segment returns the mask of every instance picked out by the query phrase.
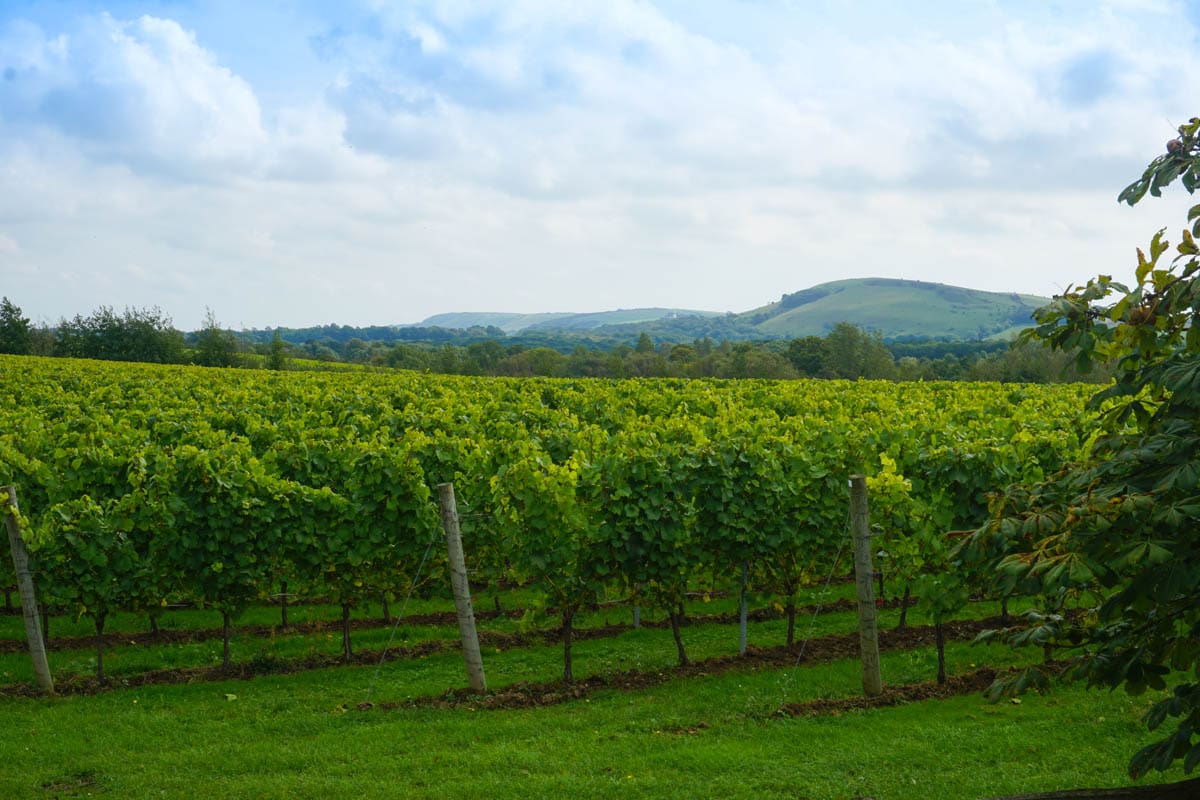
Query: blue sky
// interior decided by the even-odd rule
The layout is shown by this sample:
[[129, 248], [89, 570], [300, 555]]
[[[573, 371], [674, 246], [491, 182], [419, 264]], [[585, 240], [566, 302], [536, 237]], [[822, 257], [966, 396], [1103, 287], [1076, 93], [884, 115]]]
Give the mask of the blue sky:
[[590, 311], [658, 305], [743, 311], [814, 284], [848, 277], [887, 276], [1048, 295], [1098, 273], [1131, 275], [1135, 249], [1160, 227], [1179, 228], [1189, 199], [1179, 190], [1130, 210], [1114, 197], [1170, 139], [1175, 125], [1200, 112], [1200, 0], [1114, 0], [1095, 2], [633, 2], [382, 2], [0, 0], [0, 291], [36, 320], [52, 322], [99, 306], [159, 306], [182, 328], [196, 328], [208, 307], [229, 327], [401, 323], [448, 311]]

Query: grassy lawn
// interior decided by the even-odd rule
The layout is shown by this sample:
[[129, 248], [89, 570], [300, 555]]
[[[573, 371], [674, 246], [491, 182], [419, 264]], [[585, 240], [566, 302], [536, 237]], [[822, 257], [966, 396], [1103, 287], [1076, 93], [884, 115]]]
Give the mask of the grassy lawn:
[[[478, 712], [465, 709], [357, 710], [373, 678], [372, 669], [338, 669], [236, 682], [150, 688], [52, 700], [9, 700], [0, 705], [0, 721], [6, 733], [0, 745], [0, 794], [10, 798], [103, 795], [118, 797], [550, 797], [571, 794], [611, 797], [803, 797], [972, 798], [1000, 792], [1120, 784], [1127, 755], [1146, 738], [1137, 720], [1147, 700], [1067, 689], [1014, 704], [987, 705], [976, 696], [825, 717], [788, 719], [772, 715], [782, 700], [855, 692], [859, 666], [852, 661], [787, 672], [767, 671], [674, 682], [635, 694], [609, 691], [584, 701], [531, 710]], [[459, 682], [450, 657], [383, 675], [375, 697], [401, 697], [414, 681], [431, 687]], [[888, 677], [920, 671], [919, 653], [884, 658]], [[963, 646], [952, 647], [952, 665], [978, 654]]]
[[[373, 666], [340, 667], [234, 681], [146, 687], [48, 699], [0, 698], [0, 797], [228, 797], [232, 798], [517, 797], [975, 798], [998, 794], [1128, 783], [1123, 772], [1129, 756], [1149, 739], [1139, 718], [1152, 699], [1063, 687], [1050, 694], [990, 706], [978, 695], [795, 719], [776, 713], [784, 703], [855, 695], [861, 687], [857, 660], [669, 679], [675, 655], [671, 633], [663, 628], [644, 628], [576, 644], [576, 676], [638, 668], [668, 674], [663, 684], [637, 691], [605, 690], [559, 705], [519, 710], [473, 710], [469, 707], [383, 709], [378, 704], [437, 694], [466, 685], [457, 650]], [[490, 686], [555, 679], [561, 668], [561, 650], [553, 644], [484, 651]], [[208, 664], [219, 655], [220, 640], [164, 647], [116, 647], [109, 662], [114, 676], [165, 664]], [[338, 650], [337, 633], [236, 638], [235, 658]], [[710, 622], [684, 628], [685, 642], [693, 659], [736, 652], [737, 626]], [[884, 682], [894, 684], [930, 680], [936, 664], [932, 649], [884, 653]], [[949, 670], [961, 674], [980, 662], [1000, 666], [1035, 656], [958, 642], [948, 647]], [[841, 611], [798, 621], [798, 636], [853, 631], [855, 615]], [[90, 670], [93, 656], [87, 650], [51, 652], [55, 675]], [[783, 643], [785, 622], [774, 619], [750, 625], [750, 641], [765, 646]], [[455, 628], [401, 624], [396, 639], [457, 638]], [[28, 656], [6, 655], [0, 661], [5, 683], [28, 679]], [[356, 647], [382, 649], [391, 630], [355, 630]], [[587, 616], [588, 626], [628, 621], [628, 608], [609, 608]], [[214, 613], [193, 611], [180, 613], [179, 626], [212, 627]], [[733, 601], [718, 599], [688, 609], [694, 614], [729, 612]], [[499, 618], [483, 623], [482, 630], [516, 631], [520, 623]], [[270, 625], [271, 608], [248, 613], [249, 621]], [[143, 621], [130, 618], [117, 628], [144, 631]], [[409, 607], [412, 614], [447, 608], [431, 601], [430, 608]], [[895, 611], [882, 614], [881, 627], [894, 625]], [[982, 603], [971, 614], [994, 613]]]

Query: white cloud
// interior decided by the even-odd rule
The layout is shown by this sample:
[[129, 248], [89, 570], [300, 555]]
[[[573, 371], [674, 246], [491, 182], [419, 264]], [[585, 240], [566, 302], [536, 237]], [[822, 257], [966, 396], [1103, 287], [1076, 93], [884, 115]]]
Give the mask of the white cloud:
[[352, 179], [367, 182], [381, 178], [384, 172], [384, 162], [370, 153], [356, 151], [345, 141], [346, 119], [345, 114], [322, 103], [314, 103], [309, 105], [284, 108], [278, 112], [269, 147], [261, 165], [267, 178], [307, 182]]
[[[788, 6], [774, 9], [788, 46], [758, 50], [689, 28], [687, 14], [673, 18], [650, 4], [626, 2], [563, 4], [520, 2], [489, 5], [430, 2], [379, 5], [378, 34], [346, 37], [338, 58], [346, 67], [345, 80], [330, 100], [347, 115], [346, 137], [356, 146], [390, 158], [418, 159], [450, 178], [495, 187], [514, 194], [577, 196], [606, 191], [649, 191], [683, 197], [699, 188], [730, 188], [790, 184], [924, 187], [974, 185], [991, 179], [1025, 190], [1089, 171], [1094, 183], [1124, 179], [1121, 159], [1138, 160], [1147, 152], [1146, 121], [1188, 114], [1187, 82], [1168, 78], [1200, 70], [1200, 56], [1183, 35], [1146, 49], [1143, 41], [1174, 16], [1173, 9], [1078, 6], [1024, 20], [999, 10], [974, 10], [982, 24], [956, 26], [953, 37], [941, 33], [933, 11], [899, 34], [863, 36], [842, 19], [806, 18]], [[1041, 160], [1035, 169], [1020, 169], [1024, 160]], [[423, 44], [435, 32], [437, 48]]]
[[260, 121], [260, 109], [252, 89], [197, 43], [195, 36], [173, 21], [147, 16], [123, 23], [103, 15], [80, 20], [69, 32], [47, 38], [29, 24], [14, 23], [0, 42], [0, 68], [9, 78], [0, 84], [0, 108], [9, 127], [36, 126], [57, 132], [78, 142], [84, 151], [95, 157], [121, 160], [138, 168], [162, 171], [229, 169], [243, 170], [254, 165], [268, 139]]

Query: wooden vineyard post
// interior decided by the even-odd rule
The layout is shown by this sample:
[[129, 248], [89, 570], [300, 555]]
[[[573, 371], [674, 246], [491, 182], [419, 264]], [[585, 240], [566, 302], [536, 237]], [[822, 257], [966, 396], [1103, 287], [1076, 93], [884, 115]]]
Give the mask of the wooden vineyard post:
[[15, 485], [0, 487], [0, 494], [4, 495], [3, 507], [0, 512], [4, 514], [19, 593], [30, 652], [38, 685], [48, 693], [54, 693], [54, 685], [48, 664], [34, 585], [29, 571], [27, 550], [19, 527], [17, 497]]
[[476, 629], [459, 527], [455, 496], [452, 482], [437, 485], [443, 525], [446, 536], [452, 585], [463, 652], [470, 687], [478, 692], [486, 691], [486, 683]]
[[745, 656], [747, 652], [747, 622], [748, 612], [746, 595], [748, 580], [748, 563], [744, 561], [741, 566], [741, 579], [739, 597], [739, 656]]
[[882, 689], [874, 591], [869, 516], [865, 476], [853, 474], [850, 478], [850, 504], [860, 635], [860, 650], [863, 674], [863, 686], [865, 695], [871, 697], [881, 695]]

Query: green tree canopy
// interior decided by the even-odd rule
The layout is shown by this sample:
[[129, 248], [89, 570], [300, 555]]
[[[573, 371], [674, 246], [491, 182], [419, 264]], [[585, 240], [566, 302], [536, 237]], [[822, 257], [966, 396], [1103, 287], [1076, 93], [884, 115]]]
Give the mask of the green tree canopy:
[[86, 318], [77, 314], [72, 320], [61, 320], [56, 331], [55, 355], [81, 358], [162, 363], [177, 363], [182, 359], [183, 335], [173, 327], [171, 318], [158, 308], [138, 309], [127, 308], [120, 316], [110, 306], [102, 306]]
[[834, 326], [824, 341], [823, 374], [828, 377], [849, 378], [887, 379], [894, 377], [895, 369], [893, 357], [878, 332], [871, 334], [848, 322], [841, 322]]
[[195, 362], [203, 366], [226, 367], [233, 366], [236, 361], [237, 347], [237, 340], [232, 333], [222, 328], [212, 309], [206, 309], [203, 326], [196, 336], [196, 345]]
[[4, 296], [0, 301], [0, 353], [23, 355], [30, 354], [32, 347], [32, 336], [29, 319], [24, 317], [20, 308], [11, 302]]
[[267, 368], [276, 371], [281, 371], [287, 368], [286, 346], [277, 328], [270, 343], [267, 361]]
[[[1113, 370], [1114, 382], [1091, 398], [1091, 407], [1102, 411], [1103, 428], [1089, 459], [1040, 484], [1013, 487], [993, 502], [993, 519], [967, 542], [967, 556], [998, 561], [1001, 581], [1039, 593], [1047, 602], [1023, 630], [1008, 632], [1014, 641], [1046, 645], [1071, 656], [1067, 676], [1136, 694], [1152, 689], [1160, 693], [1145, 720], [1151, 730], [1169, 729], [1165, 736], [1134, 755], [1128, 768], [1133, 776], [1170, 768], [1179, 761], [1189, 774], [1200, 762], [1200, 257], [1200, 205], [1193, 205], [1173, 258], [1162, 230], [1140, 251], [1132, 288], [1101, 274], [1081, 288], [1072, 288], [1035, 314], [1039, 326], [1026, 335], [1072, 355], [1082, 371], [1102, 364]], [[1193, 118], [1118, 199], [1131, 205], [1178, 179], [1190, 194], [1200, 185], [1200, 118]], [[1045, 675], [1025, 674], [997, 688], [997, 692], [1045, 679]], [[1076, 616], [1061, 612], [1073, 599], [1084, 610]]]

